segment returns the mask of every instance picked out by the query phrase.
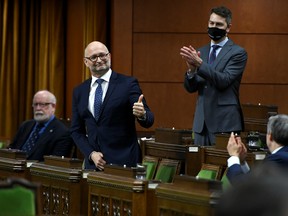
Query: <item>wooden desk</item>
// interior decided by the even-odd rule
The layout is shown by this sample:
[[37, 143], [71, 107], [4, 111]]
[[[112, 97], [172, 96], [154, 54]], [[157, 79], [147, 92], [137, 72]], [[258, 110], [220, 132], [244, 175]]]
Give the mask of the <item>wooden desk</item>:
[[67, 158], [63, 159], [65, 165], [61, 165], [65, 167], [56, 166], [62, 163], [59, 158], [55, 161], [51, 163], [55, 165], [49, 165], [49, 159], [47, 162], [48, 164], [42, 163], [33, 163], [30, 168], [31, 176], [31, 180], [34, 182], [38, 182], [42, 184], [42, 200], [43, 214], [48, 215], [87, 215], [87, 211], [88, 207], [87, 203], [88, 197], [88, 188], [87, 184], [86, 179], [82, 178], [83, 173], [80, 167], [73, 167], [75, 168], [66, 167], [70, 159]]
[[156, 182], [153, 188], [153, 183], [140, 179], [132, 178], [134, 170], [129, 170], [129, 168], [117, 167], [113, 171], [113, 166], [109, 166], [108, 171], [105, 167], [104, 172], [90, 172], [87, 177], [87, 181], [89, 186], [88, 211], [88, 215], [97, 215], [101, 216], [108, 215], [128, 215], [139, 216], [178, 215], [211, 215], [214, 210], [214, 206], [217, 202], [222, 191], [222, 183], [219, 181], [210, 181], [196, 178], [189, 176], [176, 176], [173, 184], [169, 184]]
[[[200, 170], [201, 168], [202, 163], [205, 163], [219, 165], [223, 167], [223, 172], [227, 166], [227, 160], [229, 157], [229, 155], [226, 149], [220, 149], [216, 147], [203, 147], [191, 146], [187, 146], [186, 151], [187, 149], [186, 156], [186, 173], [187, 175], [196, 176]], [[258, 151], [260, 152], [248, 152], [247, 155], [246, 160], [249, 165], [251, 168], [256, 164], [260, 162], [265, 158], [266, 154], [266, 152]]]
[[[227, 150], [225, 150], [217, 149], [212, 147], [210, 148], [202, 148], [202, 159], [203, 163], [209, 163], [218, 165], [222, 165], [224, 167], [228, 166], [227, 165], [227, 160], [229, 157]], [[246, 162], [252, 167], [256, 164], [261, 161], [265, 158], [266, 153], [264, 152], [258, 151], [260, 152], [247, 152]]]
[[155, 131], [155, 142], [162, 143], [167, 143], [180, 144], [185, 144], [188, 140], [192, 141], [192, 130], [184, 129], [165, 128], [156, 128]]
[[26, 160], [11, 159], [5, 158], [1, 158], [0, 156], [0, 179], [4, 179], [3, 180], [9, 177], [17, 177], [24, 178], [28, 180], [30, 179], [30, 175], [29, 168], [26, 167]]
[[189, 176], [177, 176], [172, 184], [159, 184], [156, 188], [157, 206], [157, 210], [156, 215], [181, 215], [190, 216], [195, 215], [202, 216], [213, 215], [215, 206], [222, 192], [222, 183], [218, 181], [212, 181], [201, 179], [197, 179], [193, 177]]
[[197, 176], [201, 168], [202, 164], [202, 147], [194, 145], [189, 145], [191, 146], [186, 146], [185, 163], [185, 174], [188, 175], [193, 176]]
[[9, 177], [17, 177], [24, 178], [29, 180], [30, 178], [30, 174], [29, 169], [26, 165], [27, 161], [26, 160], [26, 156], [25, 152], [19, 150], [9, 149], [0, 149], [0, 177], [1, 179], [5, 179]]
[[95, 215], [99, 216], [110, 215], [124, 215], [143, 216], [147, 215], [147, 198], [148, 182], [144, 180], [139, 180], [134, 178], [121, 176], [120, 175], [106, 174], [104, 170], [104, 172], [96, 172], [88, 174], [87, 180], [89, 187], [88, 210], [88, 215]]
[[245, 130], [246, 132], [253, 131], [257, 131], [262, 133], [266, 133], [267, 127], [268, 118], [273, 115], [276, 115], [278, 112], [278, 107], [274, 105], [247, 104], [243, 104], [241, 105], [242, 109], [244, 118]]

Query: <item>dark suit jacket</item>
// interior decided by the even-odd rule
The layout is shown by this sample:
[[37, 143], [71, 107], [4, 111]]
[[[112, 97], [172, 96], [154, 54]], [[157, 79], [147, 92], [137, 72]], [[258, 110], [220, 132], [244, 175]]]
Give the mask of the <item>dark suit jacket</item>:
[[[99, 120], [97, 122], [88, 108], [88, 104], [91, 81], [91, 78], [85, 81], [73, 90], [71, 135], [74, 141], [85, 157], [85, 169], [95, 169], [94, 162], [89, 160], [90, 154], [94, 151], [102, 152], [104, 156], [104, 160], [109, 164], [125, 165], [129, 166], [136, 166], [137, 163], [141, 163], [141, 150], [137, 138], [135, 120], [132, 109], [134, 103], [137, 102], [139, 97], [142, 93], [137, 80], [135, 78], [122, 75], [112, 71], [107, 92], [101, 108]], [[148, 128], [154, 123], [154, 116], [143, 98], [143, 103], [145, 108], [147, 117], [145, 121], [138, 121], [142, 127]]]
[[184, 86], [187, 91], [191, 93], [198, 91], [198, 95], [194, 117], [193, 130], [198, 133], [202, 132], [204, 120], [209, 131], [213, 133], [217, 133], [239, 131], [243, 130], [243, 119], [241, 107], [239, 100], [239, 89], [242, 77], [247, 61], [247, 54], [245, 50], [239, 46], [235, 44], [229, 39], [220, 52], [212, 65], [207, 64], [210, 47], [210, 44], [199, 49], [203, 62], [196, 73], [194, 75], [192, 79], [188, 79], [185, 75]]
[[[44, 161], [44, 155], [66, 156], [70, 156], [71, 153], [71, 149], [73, 145], [73, 141], [70, 135], [69, 129], [61, 122], [55, 117], [47, 126], [36, 142], [36, 146], [28, 154], [27, 160], [33, 160]], [[28, 120], [21, 124], [21, 125], [11, 144], [10, 143], [9, 148], [16, 149], [21, 149], [25, 143], [33, 129], [34, 125], [36, 124], [35, 120]]]
[[[274, 154], [270, 154], [264, 159], [263, 164], [272, 164], [277, 165], [281, 168], [284, 168], [287, 172], [288, 168], [288, 146], [285, 146], [282, 148]], [[233, 182], [241, 181], [241, 180], [243, 177], [244, 173], [243, 173], [240, 165], [239, 164], [235, 164], [228, 168], [227, 172], [227, 176], [230, 181]]]

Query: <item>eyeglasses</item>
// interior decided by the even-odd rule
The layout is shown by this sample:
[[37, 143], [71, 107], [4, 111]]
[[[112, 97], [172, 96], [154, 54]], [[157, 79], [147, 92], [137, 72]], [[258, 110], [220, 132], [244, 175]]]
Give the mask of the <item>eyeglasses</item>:
[[93, 62], [95, 62], [99, 59], [97, 58], [100, 58], [100, 60], [106, 60], [106, 59], [109, 54], [109, 52], [105, 54], [104, 53], [97, 55], [93, 55], [89, 57], [84, 57], [87, 59]]
[[54, 103], [33, 103], [32, 106], [34, 108], [38, 106], [41, 108], [47, 107], [49, 105]]

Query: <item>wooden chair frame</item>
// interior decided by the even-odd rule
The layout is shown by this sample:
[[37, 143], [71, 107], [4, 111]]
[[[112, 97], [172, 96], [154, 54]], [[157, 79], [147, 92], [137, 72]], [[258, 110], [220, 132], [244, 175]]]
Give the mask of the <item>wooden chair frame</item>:
[[[146, 165], [144, 164], [147, 163], [155, 163], [155, 167], [152, 171], [151, 176], [152, 177], [146, 180], [153, 180], [156, 173], [157, 167], [158, 169], [159, 161], [160, 159], [156, 157], [146, 155], [146, 157], [145, 155], [142, 161], [142, 164]], [[147, 173], [147, 170], [146, 171]]]
[[202, 163], [201, 170], [199, 171], [204, 170], [211, 170], [216, 172], [216, 180], [220, 180], [222, 175], [222, 167], [221, 165], [217, 165], [213, 164]]
[[171, 182], [167, 182], [169, 183], [173, 182], [174, 178], [175, 175], [179, 175], [180, 172], [181, 162], [182, 161], [171, 159], [162, 158], [157, 169], [155, 176], [155, 180], [159, 180], [157, 179], [159, 172], [160, 172], [162, 167], [164, 166], [168, 166], [176, 168], [175, 169], [175, 173], [171, 174], [174, 175], [170, 177], [172, 178]]

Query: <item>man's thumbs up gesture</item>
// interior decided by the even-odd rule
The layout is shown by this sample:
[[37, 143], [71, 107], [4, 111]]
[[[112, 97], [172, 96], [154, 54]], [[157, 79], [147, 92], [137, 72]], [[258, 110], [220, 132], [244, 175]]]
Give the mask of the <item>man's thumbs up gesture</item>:
[[134, 103], [133, 108], [133, 114], [140, 120], [145, 120], [146, 118], [146, 112], [144, 108], [143, 102], [142, 101], [144, 96], [142, 93], [139, 97], [138, 101]]

